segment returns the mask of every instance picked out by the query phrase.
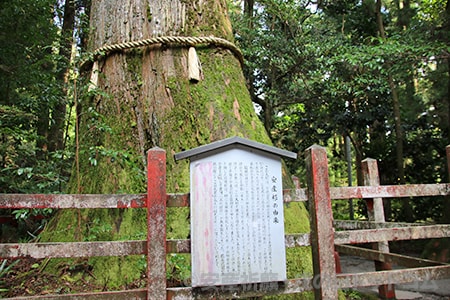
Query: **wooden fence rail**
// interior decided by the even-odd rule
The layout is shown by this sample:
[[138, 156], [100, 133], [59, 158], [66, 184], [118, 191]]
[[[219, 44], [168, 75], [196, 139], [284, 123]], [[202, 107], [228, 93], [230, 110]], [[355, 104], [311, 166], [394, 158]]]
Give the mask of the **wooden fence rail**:
[[[100, 208], [147, 208], [148, 240], [138, 241], [79, 242], [65, 243], [22, 243], [0, 244], [0, 258], [6, 259], [25, 258], [37, 258], [147, 255], [147, 269], [148, 288], [110, 292], [39, 296], [14, 299], [204, 299], [214, 297], [218, 299], [299, 293], [305, 291], [314, 290], [316, 299], [337, 299], [338, 289], [362, 286], [379, 286], [380, 295], [388, 299], [395, 299], [393, 284], [450, 278], [450, 265], [433, 261], [389, 253], [388, 241], [450, 237], [450, 225], [427, 225], [384, 222], [381, 198], [394, 198], [450, 195], [450, 184], [424, 184], [379, 186], [376, 160], [365, 160], [363, 166], [367, 186], [349, 187], [329, 187], [328, 176], [328, 165], [325, 148], [314, 146], [307, 149], [308, 189], [293, 189], [283, 191], [284, 202], [308, 201], [310, 208], [311, 233], [285, 235], [286, 247], [312, 246], [314, 274], [309, 277], [290, 279], [282, 284], [259, 284], [236, 286], [224, 286], [193, 289], [189, 287], [166, 288], [165, 253], [190, 253], [190, 240], [165, 240], [165, 219], [166, 207], [189, 207], [189, 194], [167, 194], [165, 186], [165, 151], [159, 148], [148, 150], [148, 186], [146, 194], [124, 195], [85, 195], [0, 194], [0, 208], [6, 209], [37, 208], [75, 209]], [[369, 213], [369, 221], [334, 221], [331, 209], [331, 199], [366, 199]], [[342, 253], [361, 256], [376, 261], [376, 271], [352, 274], [337, 274], [334, 254], [336, 250]], [[365, 249], [353, 246], [362, 243], [374, 243], [374, 249]], [[393, 263], [409, 268], [398, 270], [390, 270]]]

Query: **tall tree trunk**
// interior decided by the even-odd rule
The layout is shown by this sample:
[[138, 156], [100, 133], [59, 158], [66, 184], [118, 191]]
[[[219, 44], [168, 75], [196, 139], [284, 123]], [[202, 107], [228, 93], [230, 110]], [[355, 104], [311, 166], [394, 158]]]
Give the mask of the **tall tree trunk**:
[[[401, 114], [400, 104], [397, 87], [393, 77], [391, 73], [389, 73], [388, 78], [388, 83], [391, 91], [392, 97], [394, 117], [396, 140], [396, 163], [398, 182], [400, 184], [405, 184], [405, 177], [403, 157], [404, 155], [403, 145], [404, 135], [402, 127]], [[382, 39], [386, 39], [386, 36], [383, 22], [382, 11], [382, 0], [377, 0], [376, 5], [376, 16], [379, 34]], [[412, 207], [410, 201], [406, 199], [401, 200], [405, 221], [410, 222], [414, 221], [414, 216]]]
[[[173, 157], [175, 153], [230, 136], [238, 135], [266, 143], [271, 143], [253, 108], [238, 58], [229, 50], [220, 46], [196, 47], [202, 70], [201, 81], [188, 79], [188, 48], [179, 45], [165, 44], [113, 52], [99, 61], [99, 77], [96, 96], [84, 98], [80, 105], [80, 129], [79, 174], [73, 174], [70, 192], [95, 193], [142, 193], [145, 189], [145, 179], [141, 171], [145, 169], [145, 152], [156, 145], [167, 151], [167, 188], [169, 192], [189, 192], [188, 162], [175, 163]], [[95, 29], [89, 38], [89, 50], [93, 51], [105, 45], [141, 40], [161, 36], [214, 36], [233, 41], [231, 25], [227, 16], [227, 4], [225, 0], [164, 1], [156, 0], [92, 0], [90, 27]], [[103, 239], [136, 238], [146, 232], [145, 221], [145, 212], [136, 209], [121, 211], [117, 210], [100, 212], [92, 211], [60, 213], [43, 235], [43, 240], [72, 240], [89, 238], [96, 226], [102, 233], [95, 235]], [[138, 262], [129, 258], [96, 258], [90, 260], [97, 281], [107, 286], [120, 286], [139, 277]], [[185, 238], [188, 233], [189, 224], [176, 220], [167, 226], [169, 238]], [[297, 222], [309, 223], [306, 211], [302, 209], [300, 215], [295, 216]], [[102, 224], [114, 224], [109, 231], [94, 224], [94, 219], [100, 219]], [[169, 210], [168, 220], [187, 218]], [[310, 261], [306, 259], [305, 265], [310, 265]]]
[[[37, 140], [36, 138], [37, 156], [40, 159], [46, 159], [48, 154], [49, 146], [48, 142], [50, 122], [50, 116], [51, 106], [48, 101], [42, 101], [37, 109], [36, 118], [37, 116], [36, 126]], [[52, 72], [54, 67], [50, 64], [45, 64], [41, 67], [43, 72]], [[45, 51], [50, 55], [52, 50], [49, 48]]]
[[[399, 2], [398, 13], [398, 20], [397, 25], [399, 31], [405, 31], [409, 28], [411, 21], [412, 16], [412, 12], [410, 0], [403, 0]], [[411, 107], [417, 106], [414, 97], [416, 93], [416, 86], [414, 82], [415, 76], [414, 72], [415, 72], [413, 65], [408, 66], [408, 71], [406, 75], [405, 82], [405, 93], [406, 97], [405, 102], [407, 106], [411, 105]]]
[[52, 115], [52, 120], [49, 132], [49, 151], [61, 150], [64, 146], [64, 128], [66, 115], [67, 97], [67, 90], [68, 76], [70, 68], [69, 68], [71, 57], [73, 41], [73, 37], [75, 17], [75, 0], [66, 0], [64, 6], [64, 11], [63, 22], [61, 30], [61, 36], [59, 48], [59, 54], [61, 57], [58, 68], [58, 79], [62, 87], [61, 93], [57, 103], [53, 108], [51, 113]]
[[255, 0], [244, 0], [244, 12], [249, 18], [253, 17], [254, 1]]

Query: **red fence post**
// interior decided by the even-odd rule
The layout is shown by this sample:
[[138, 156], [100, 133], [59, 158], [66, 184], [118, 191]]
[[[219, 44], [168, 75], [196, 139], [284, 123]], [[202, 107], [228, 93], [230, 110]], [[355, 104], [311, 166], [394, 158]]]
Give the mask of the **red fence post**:
[[335, 256], [334, 241], [333, 217], [332, 213], [330, 192], [328, 170], [327, 156], [325, 148], [315, 145], [306, 150], [306, 160], [308, 187], [309, 210], [311, 221], [311, 235], [310, 235], [313, 258], [313, 268], [314, 272], [313, 283], [315, 299], [332, 300], [338, 299]]
[[166, 154], [165, 150], [156, 147], [148, 150], [147, 173], [148, 182], [147, 185], [147, 225], [148, 229], [147, 238], [147, 274], [148, 278], [147, 295], [147, 299], [158, 300], [166, 300]]
[[[378, 169], [376, 160], [368, 158], [362, 161], [362, 170], [364, 178], [364, 185], [369, 186], [378, 186], [380, 185]], [[368, 214], [368, 220], [376, 222], [385, 222], [385, 218], [382, 198], [374, 198], [372, 199], [366, 199], [366, 202]], [[379, 292], [379, 296], [384, 299], [395, 299], [395, 289], [393, 284], [387, 284], [385, 285], [380, 285], [378, 288]], [[389, 246], [388, 242], [384, 241], [385, 242], [378, 242], [373, 244], [373, 249], [385, 253], [389, 253]], [[378, 261], [375, 261], [375, 268], [377, 271], [388, 270], [392, 270], [392, 264]]]

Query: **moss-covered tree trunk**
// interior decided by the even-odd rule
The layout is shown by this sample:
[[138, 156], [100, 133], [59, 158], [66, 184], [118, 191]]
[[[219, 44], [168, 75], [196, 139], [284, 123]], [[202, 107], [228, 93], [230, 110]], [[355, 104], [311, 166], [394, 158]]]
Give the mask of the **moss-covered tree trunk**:
[[[266, 143], [270, 143], [267, 133], [254, 111], [238, 59], [230, 50], [217, 46], [197, 47], [197, 53], [202, 67], [202, 77], [200, 81], [190, 81], [188, 75], [188, 47], [168, 45], [156, 45], [111, 53], [99, 61], [99, 79], [95, 92], [81, 100], [78, 157], [69, 192], [94, 193], [145, 193], [145, 152], [155, 146], [165, 149], [167, 153], [167, 192], [189, 192], [188, 162], [174, 162], [172, 154], [233, 135], [238, 135]], [[233, 37], [225, 0], [120, 0], [92, 0], [90, 25], [92, 31], [89, 42], [89, 52], [106, 45], [141, 40], [159, 36], [213, 36], [232, 41]], [[44, 240], [58, 240], [143, 239], [146, 235], [144, 210], [98, 210], [61, 212], [43, 235]], [[142, 257], [130, 258], [99, 258], [88, 260], [96, 279], [103, 284], [113, 287], [121, 286], [139, 277]], [[309, 231], [308, 215], [302, 205], [293, 204], [296, 214], [289, 216], [287, 212], [287, 231]], [[188, 233], [188, 223], [173, 219], [186, 217], [169, 210], [168, 237], [184, 238]], [[309, 272], [311, 263], [308, 250], [302, 250], [303, 255], [294, 264], [307, 266], [296, 268], [296, 275]]]

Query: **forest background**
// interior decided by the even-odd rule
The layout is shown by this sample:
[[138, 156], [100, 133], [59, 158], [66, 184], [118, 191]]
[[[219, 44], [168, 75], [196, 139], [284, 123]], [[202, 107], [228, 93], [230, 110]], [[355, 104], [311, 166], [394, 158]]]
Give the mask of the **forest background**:
[[[244, 72], [254, 105], [274, 145], [298, 153], [300, 158], [294, 162], [286, 162], [290, 172], [304, 181], [305, 168], [302, 157], [305, 149], [313, 144], [325, 145], [329, 153], [331, 184], [337, 186], [361, 184], [360, 161], [370, 157], [378, 160], [382, 184], [431, 183], [448, 181], [445, 150], [450, 138], [450, 1], [438, 0], [413, 1], [409, 0], [382, 1], [376, 0], [289, 1], [283, 0], [252, 1], [228, 1], [236, 42], [243, 53], [245, 61]], [[79, 81], [80, 65], [90, 54], [86, 52], [90, 0], [12, 0], [0, 2], [0, 192], [5, 193], [64, 193], [72, 171], [78, 147], [77, 100], [88, 93], [88, 86]], [[449, 201], [422, 198], [414, 201], [394, 201], [386, 207], [386, 218], [391, 221], [450, 223]], [[20, 222], [23, 235], [15, 238], [28, 239], [44, 225], [29, 216], [36, 215], [51, 217], [54, 211], [48, 210], [4, 210], [1, 214], [12, 214]], [[364, 205], [342, 201], [335, 204], [336, 218], [364, 218]], [[97, 165], [96, 156], [99, 152], [110, 157], [127, 156], [118, 150], [94, 147], [87, 149], [90, 165]], [[91, 110], [93, 120], [101, 120], [102, 116]], [[108, 131], [99, 121], [96, 129]], [[137, 161], [136, 168], [145, 169]]]
[[[367, 156], [378, 160], [382, 184], [447, 182], [445, 147], [450, 141], [450, 69], [450, 1], [438, 0], [411, 1], [407, 0], [385, 1], [378, 0], [298, 1], [269, 0], [265, 1], [228, 1], [237, 43], [246, 57], [244, 69], [252, 100], [275, 146], [299, 153], [301, 159], [288, 163], [291, 173], [304, 179], [303, 151], [315, 143], [328, 147], [331, 166], [332, 185], [360, 184], [359, 162]], [[87, 87], [77, 83], [80, 62], [87, 54], [84, 50], [88, 27], [89, 1], [35, 0], [1, 1], [0, 8], [0, 190], [4, 193], [63, 193], [74, 162], [76, 143], [76, 102], [79, 95], [86, 93]], [[387, 218], [392, 221], [433, 221], [450, 223], [443, 201], [430, 203], [426, 198], [415, 202], [399, 201], [388, 207]], [[345, 141], [350, 141], [352, 168], [349, 177]], [[27, 218], [31, 211], [14, 211], [19, 220]], [[348, 217], [349, 208], [342, 204], [338, 213]], [[356, 215], [361, 217], [365, 213], [356, 207]], [[90, 164], [96, 164], [94, 156]]]

